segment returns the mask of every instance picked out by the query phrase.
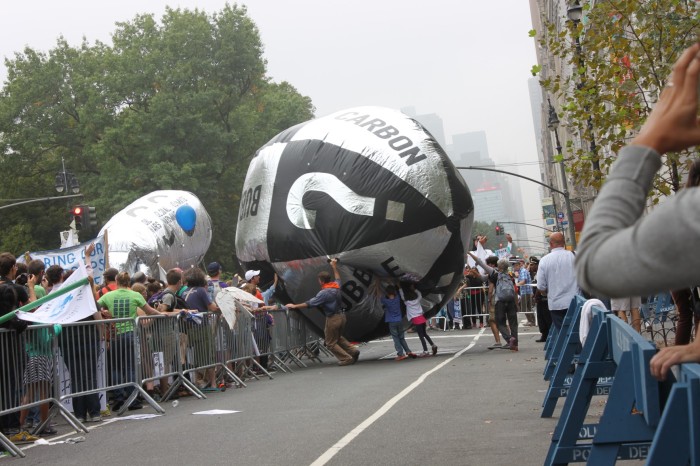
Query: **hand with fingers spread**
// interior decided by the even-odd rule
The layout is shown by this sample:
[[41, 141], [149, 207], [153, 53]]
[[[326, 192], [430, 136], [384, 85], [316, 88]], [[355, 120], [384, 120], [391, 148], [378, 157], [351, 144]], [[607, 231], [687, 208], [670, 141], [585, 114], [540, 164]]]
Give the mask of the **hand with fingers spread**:
[[700, 144], [700, 127], [697, 116], [698, 104], [698, 77], [700, 73], [700, 43], [696, 43], [684, 51], [676, 63], [659, 100], [632, 144], [646, 146], [652, 148], [661, 154], [671, 151], [677, 151]]
[[[700, 75], [700, 42], [685, 50], [676, 62], [658, 101], [639, 133], [628, 146], [622, 148], [587, 218], [576, 253], [577, 282], [582, 289], [613, 298], [652, 294], [699, 286], [700, 255], [687, 253], [700, 236], [700, 186], [690, 184], [647, 213], [647, 196], [662, 165], [662, 154], [700, 145], [700, 123], [698, 119], [698, 82]], [[689, 362], [700, 362], [700, 338], [688, 345], [680, 345], [662, 349], [650, 360], [650, 370], [655, 379], [664, 380], [673, 365]], [[648, 273], [650, 266], [654, 268], [654, 276]]]

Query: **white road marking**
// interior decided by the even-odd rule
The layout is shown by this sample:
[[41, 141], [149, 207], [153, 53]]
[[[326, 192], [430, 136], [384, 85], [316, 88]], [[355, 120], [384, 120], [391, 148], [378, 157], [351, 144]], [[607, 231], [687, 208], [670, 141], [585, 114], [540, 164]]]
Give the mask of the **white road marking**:
[[311, 464], [311, 466], [320, 466], [324, 465], [355, 438], [385, 414], [397, 403], [425, 381], [427, 377], [436, 372], [475, 346], [479, 338], [484, 334], [485, 328], [483, 328], [473, 337], [473, 341], [466, 347], [456, 353], [452, 356], [428, 371], [419, 376], [416, 380], [387, 402], [378, 410], [352, 430], [332, 446]]

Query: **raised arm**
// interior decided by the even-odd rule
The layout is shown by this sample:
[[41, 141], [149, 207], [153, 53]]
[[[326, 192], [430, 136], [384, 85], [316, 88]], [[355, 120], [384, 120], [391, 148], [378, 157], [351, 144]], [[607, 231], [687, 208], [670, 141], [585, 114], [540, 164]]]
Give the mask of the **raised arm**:
[[486, 264], [486, 263], [474, 254], [472, 252], [468, 252], [468, 253], [477, 264], [481, 267], [487, 272], [487, 275], [493, 273], [494, 269]]
[[690, 252], [700, 233], [700, 188], [684, 189], [643, 217], [647, 201], [647, 195], [653, 184], [656, 173], [661, 166], [661, 155], [667, 152], [680, 150], [700, 144], [700, 126], [697, 119], [697, 84], [700, 71], [700, 44], [694, 44], [684, 52], [675, 65], [667, 85], [639, 134], [630, 145], [622, 149], [587, 219], [578, 250], [576, 263], [578, 283], [583, 289], [610, 297], [637, 296], [697, 285], [697, 275], [689, 272], [700, 270], [700, 255]]

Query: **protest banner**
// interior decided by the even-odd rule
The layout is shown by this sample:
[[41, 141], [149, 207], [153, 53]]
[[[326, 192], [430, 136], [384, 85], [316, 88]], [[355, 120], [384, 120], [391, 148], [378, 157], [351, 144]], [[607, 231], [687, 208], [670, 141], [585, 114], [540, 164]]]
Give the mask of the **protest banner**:
[[42, 260], [47, 268], [53, 265], [58, 265], [67, 270], [76, 270], [80, 261], [88, 263], [84, 256], [86, 247], [93, 242], [95, 246], [89, 260], [89, 262], [94, 272], [94, 280], [97, 285], [103, 285], [103, 275], [108, 263], [107, 256], [108, 246], [106, 236], [102, 235], [90, 241], [84, 242], [68, 248], [45, 251], [30, 252], [26, 254], [21, 254], [17, 256], [17, 262], [27, 263], [31, 260], [37, 259]]
[[35, 312], [24, 312], [21, 307], [16, 313], [17, 317], [25, 321], [60, 324], [78, 321], [98, 312], [91, 287], [87, 279], [87, 272], [85, 266], [82, 262], [78, 262], [78, 267], [62, 285], [60, 289], [55, 291], [31, 304], [35, 304], [45, 300]]

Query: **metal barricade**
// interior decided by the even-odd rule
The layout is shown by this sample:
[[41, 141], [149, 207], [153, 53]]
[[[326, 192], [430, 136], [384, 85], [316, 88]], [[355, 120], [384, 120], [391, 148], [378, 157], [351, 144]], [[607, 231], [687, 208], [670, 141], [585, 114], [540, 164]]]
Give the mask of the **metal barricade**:
[[289, 324], [292, 337], [291, 346], [293, 352], [300, 360], [304, 357], [316, 361], [321, 362], [319, 356], [321, 352], [330, 357], [336, 357], [324, 346], [324, 340], [316, 332], [312, 331], [305, 318], [301, 312], [297, 310], [288, 311]]
[[102, 320], [110, 330], [106, 355], [108, 377], [107, 390], [111, 391], [114, 401], [113, 410], [120, 415], [126, 411], [130, 405], [136, 401], [138, 395], [159, 413], [165, 412], [142, 387], [141, 382], [142, 355], [141, 346], [142, 335], [136, 321], [130, 318]]
[[[218, 384], [216, 374], [216, 368], [222, 364], [217, 358], [215, 339], [219, 320], [217, 314], [211, 313], [181, 313], [177, 318], [179, 333], [186, 335], [185, 354], [184, 363], [179, 374], [179, 379], [189, 390], [198, 395], [199, 398], [206, 398], [201, 391], [218, 390]], [[197, 374], [203, 372], [202, 382], [197, 383]]]
[[[518, 312], [524, 314], [527, 320], [526, 325], [532, 327], [537, 326], [537, 316], [533, 293], [523, 293], [522, 289], [525, 286], [520, 286], [521, 289], [517, 297], [518, 301]], [[533, 285], [524, 285], [530, 288], [530, 292], [534, 288]]]
[[222, 361], [223, 366], [239, 380], [243, 381], [246, 378], [254, 378], [259, 380], [256, 370], [263, 372], [262, 367], [255, 358], [257, 350], [256, 342], [253, 337], [252, 322], [253, 316], [249, 311], [245, 310], [238, 313], [235, 325], [233, 329], [229, 329], [227, 324], [223, 324], [228, 329], [226, 333], [227, 339], [227, 350]]
[[58, 397], [63, 404], [70, 399], [74, 414], [79, 418], [85, 419], [89, 416], [93, 416], [101, 411], [100, 397], [104, 395], [107, 384], [105, 354], [107, 350], [107, 329], [110, 327], [99, 320], [66, 324], [62, 325], [62, 331], [58, 337], [58, 345], [60, 349], [60, 359], [61, 363], [58, 367], [61, 384]]
[[463, 321], [462, 328], [479, 328], [488, 325], [489, 312], [488, 311], [488, 288], [483, 285], [478, 287], [468, 287], [463, 289], [460, 298], [463, 316], [462, 321]]
[[642, 319], [641, 330], [642, 334], [648, 333], [648, 338], [653, 341], [659, 347], [665, 347], [675, 343], [675, 337], [676, 323], [678, 319], [677, 309], [669, 292], [665, 292], [650, 296], [645, 298], [640, 310]]
[[141, 316], [135, 319], [140, 336], [141, 372], [141, 385], [146, 385], [148, 391], [153, 390], [154, 382], [158, 379], [161, 397], [161, 401], [168, 401], [179, 388], [185, 389], [200, 399], [204, 396], [195, 385], [191, 383], [183, 374], [183, 368], [186, 364], [187, 342], [185, 335], [179, 331], [178, 320], [173, 316]]
[[217, 360], [220, 364], [221, 376], [222, 380], [220, 386], [226, 387], [229, 383], [233, 383], [237, 388], [242, 388], [247, 386], [242, 379], [236, 372], [236, 363], [228, 362], [233, 356], [236, 346], [235, 339], [239, 338], [238, 325], [237, 321], [232, 329], [225, 318], [221, 314], [218, 320], [218, 324], [216, 332], [216, 346]]
[[[77, 432], [87, 432], [86, 427], [60, 403], [58, 397], [60, 383], [57, 370], [58, 358], [57, 339], [53, 336], [61, 329], [51, 324], [33, 325], [20, 334], [7, 330], [0, 330], [0, 351], [2, 358], [0, 365], [0, 416], [3, 420], [3, 428], [16, 428], [21, 431], [29, 409], [35, 407], [39, 407], [41, 419], [39, 425], [32, 429], [33, 434], [40, 432], [49, 427], [49, 423], [56, 414], [60, 414]], [[24, 456], [23, 452], [18, 448], [4, 435], [0, 435], [0, 443], [14, 456]]]
[[[292, 372], [287, 362], [292, 361], [300, 367], [306, 367], [301, 357], [306, 356], [319, 362], [318, 352], [328, 352], [319, 338], [296, 311], [274, 311], [260, 314], [240, 313], [233, 329], [220, 315], [214, 313], [184, 314], [177, 316], [147, 316], [80, 322], [55, 326], [51, 324], [31, 326], [20, 335], [12, 330], [0, 329], [0, 426], [20, 428], [19, 412], [37, 406], [49, 409], [33, 432], [40, 432], [55, 415], [60, 413], [75, 430], [87, 432], [85, 426], [66, 407], [64, 402], [70, 399], [74, 403], [94, 403], [101, 392], [113, 392], [118, 403], [115, 413], [122, 414], [139, 396], [160, 413], [166, 412], [143, 388], [158, 380], [171, 382], [161, 399], [166, 400], [182, 386], [199, 398], [206, 398], [195, 382], [195, 372], [205, 371], [205, 380], [216, 388], [219, 378], [228, 376], [245, 388], [244, 377], [249, 376], [258, 379], [260, 374], [271, 376], [255, 357], [268, 356], [275, 367], [285, 372]], [[26, 456], [9, 438], [0, 432], [0, 444], [14, 456]]]
[[309, 351], [307, 346], [306, 327], [304, 320], [299, 311], [293, 310], [286, 310], [286, 316], [288, 331], [288, 353], [290, 358], [300, 367], [307, 367], [301, 358], [306, 357], [320, 361], [317, 355]]
[[23, 367], [25, 358], [23, 338], [14, 331], [0, 329], [0, 429], [0, 444], [14, 456], [25, 456], [21, 449], [15, 446], [2, 432], [9, 434], [8, 429], [22, 430], [19, 421], [19, 409], [21, 409], [21, 403]]
[[289, 356], [288, 338], [289, 340], [288, 329], [288, 321], [286, 313], [284, 310], [269, 311], [269, 314], [272, 318], [272, 324], [268, 329], [270, 337], [271, 353], [269, 362], [272, 367], [283, 372], [293, 372], [291, 368], [287, 363], [290, 359], [294, 360]]

